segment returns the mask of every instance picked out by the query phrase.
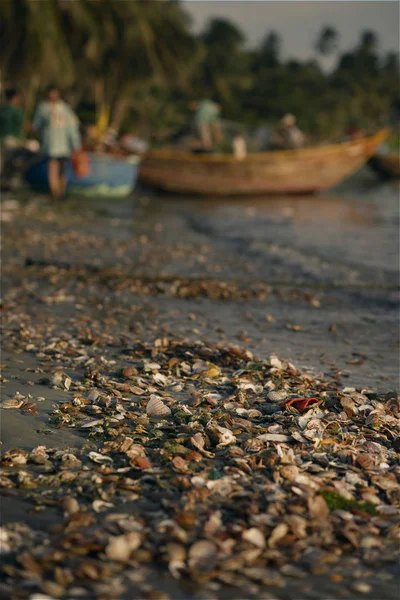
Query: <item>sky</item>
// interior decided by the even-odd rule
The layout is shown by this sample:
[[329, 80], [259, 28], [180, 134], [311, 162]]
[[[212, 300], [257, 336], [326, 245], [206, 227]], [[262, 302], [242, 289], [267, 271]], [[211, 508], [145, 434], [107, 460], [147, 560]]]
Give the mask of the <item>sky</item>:
[[399, 21], [400, 3], [396, 0], [319, 0], [315, 1], [297, 0], [284, 1], [252, 0], [184, 0], [183, 4], [193, 19], [193, 31], [200, 31], [211, 17], [225, 17], [236, 23], [248, 38], [248, 44], [253, 46], [258, 42], [272, 29], [277, 30], [283, 37], [283, 56], [304, 59], [313, 57], [313, 46], [320, 30], [326, 24], [332, 25], [341, 32], [340, 50], [345, 50], [354, 46], [357, 42], [360, 32], [365, 29], [372, 29], [378, 32], [381, 50], [399, 51]]

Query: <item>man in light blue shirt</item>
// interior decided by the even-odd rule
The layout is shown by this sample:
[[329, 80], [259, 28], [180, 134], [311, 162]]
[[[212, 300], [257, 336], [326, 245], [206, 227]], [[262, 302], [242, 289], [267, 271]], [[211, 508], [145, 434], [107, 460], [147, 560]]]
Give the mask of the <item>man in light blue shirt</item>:
[[48, 177], [51, 194], [55, 198], [62, 198], [65, 194], [66, 188], [65, 165], [72, 153], [81, 148], [81, 139], [79, 131], [79, 122], [71, 107], [61, 99], [60, 91], [55, 85], [48, 88], [47, 100], [39, 105], [33, 119], [33, 129], [39, 134], [41, 141], [41, 153], [48, 157]]

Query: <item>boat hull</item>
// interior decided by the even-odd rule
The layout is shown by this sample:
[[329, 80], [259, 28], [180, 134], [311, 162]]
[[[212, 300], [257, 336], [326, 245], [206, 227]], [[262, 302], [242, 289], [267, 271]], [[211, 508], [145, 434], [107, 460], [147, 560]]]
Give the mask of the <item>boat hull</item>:
[[[77, 177], [74, 172], [70, 160], [66, 164], [67, 187], [67, 193], [88, 196], [124, 197], [130, 194], [135, 187], [138, 173], [139, 161], [137, 157], [122, 158], [94, 153], [89, 153], [90, 169], [89, 175], [85, 177]], [[33, 189], [49, 192], [47, 168], [48, 159], [43, 158], [30, 166], [24, 174], [25, 181], [30, 184]]]
[[209, 195], [223, 195], [298, 194], [313, 193], [331, 188], [363, 166], [387, 135], [389, 131], [383, 130], [371, 137], [345, 143], [315, 148], [250, 154], [242, 161], [231, 155], [205, 154], [195, 154], [171, 150], [151, 151], [143, 159], [139, 169], [139, 182], [174, 193]]
[[400, 152], [396, 153], [378, 154], [373, 155], [368, 163], [372, 170], [377, 173], [381, 176], [387, 178], [400, 178]]

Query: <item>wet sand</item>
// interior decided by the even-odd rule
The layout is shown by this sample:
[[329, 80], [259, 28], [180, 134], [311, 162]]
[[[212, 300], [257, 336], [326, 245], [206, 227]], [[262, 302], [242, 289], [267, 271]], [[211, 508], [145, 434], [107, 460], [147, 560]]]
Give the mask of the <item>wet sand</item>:
[[[1, 410], [2, 452], [18, 447], [29, 450], [39, 445], [63, 449], [80, 447], [87, 441], [74, 429], [56, 429], [48, 418], [55, 408], [70, 397], [69, 391], [50, 387], [46, 378], [63, 365], [63, 353], [72, 351], [66, 340], [75, 338], [112, 364], [119, 365], [123, 351], [140, 341], [151, 343], [157, 338], [184, 339], [191, 343], [238, 345], [263, 358], [275, 353], [318, 378], [332, 378], [342, 387], [368, 388], [383, 394], [399, 388], [398, 272], [398, 185], [379, 184], [365, 171], [329, 195], [317, 197], [220, 201], [157, 196], [140, 189], [134, 198], [112, 203], [71, 199], [60, 207], [50, 205], [43, 197], [3, 195], [2, 223], [3, 245], [3, 364], [2, 403], [18, 392], [37, 406], [31, 411]], [[21, 520], [40, 531], [56, 521], [53, 508], [36, 515], [28, 510], [29, 503], [15, 490], [5, 490], [1, 508], [3, 524]], [[351, 574], [335, 586], [323, 576], [301, 581], [301, 598], [347, 598], [360, 597], [351, 589]], [[399, 593], [390, 567], [367, 577], [371, 587], [364, 597], [394, 600]], [[211, 588], [203, 596], [195, 586], [178, 585], [160, 573], [158, 587], [168, 589], [171, 598], [212, 598]], [[294, 599], [298, 584], [287, 578], [285, 588], [270, 586], [262, 598]], [[84, 370], [77, 354], [76, 366], [64, 369], [73, 381], [83, 380]], [[214, 597], [230, 597], [232, 592], [219, 589]], [[54, 346], [54, 352], [41, 354], [41, 345]]]

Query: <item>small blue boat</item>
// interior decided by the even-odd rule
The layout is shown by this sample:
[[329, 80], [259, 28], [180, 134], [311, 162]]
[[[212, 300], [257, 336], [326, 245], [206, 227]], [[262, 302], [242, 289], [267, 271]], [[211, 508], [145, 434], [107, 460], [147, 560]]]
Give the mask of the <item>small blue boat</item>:
[[[90, 169], [89, 175], [84, 177], [77, 177], [69, 160], [66, 167], [67, 185], [67, 194], [90, 196], [124, 197], [130, 194], [135, 187], [138, 173], [140, 158], [135, 156], [123, 157], [116, 157], [109, 154], [89, 153]], [[27, 168], [24, 174], [25, 181], [35, 190], [49, 192], [47, 168], [48, 159], [40, 158]]]

